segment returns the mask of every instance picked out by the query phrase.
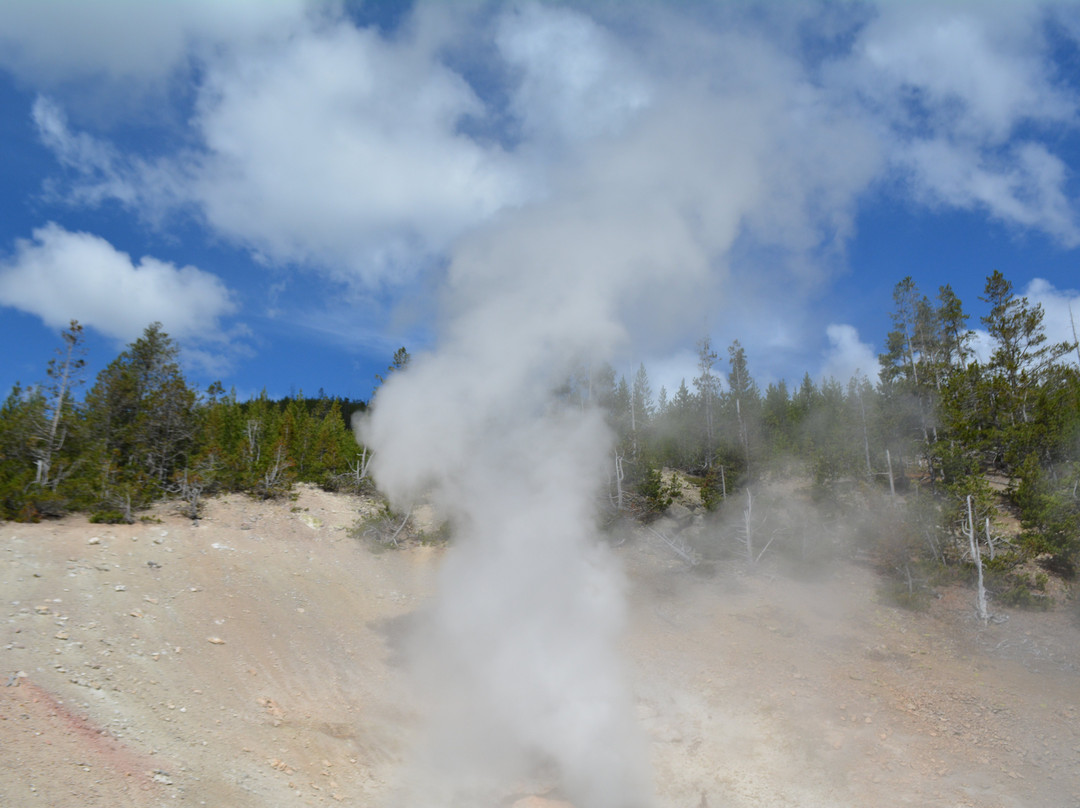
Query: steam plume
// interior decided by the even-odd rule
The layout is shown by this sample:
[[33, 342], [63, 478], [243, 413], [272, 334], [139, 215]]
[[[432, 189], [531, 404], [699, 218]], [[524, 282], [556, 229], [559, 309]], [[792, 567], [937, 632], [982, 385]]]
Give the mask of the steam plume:
[[[431, 634], [425, 638], [421, 663], [434, 707], [432, 738], [410, 796], [427, 804], [463, 804], [515, 788], [540, 764], [553, 767], [568, 795], [584, 808], [618, 808], [648, 803], [650, 792], [642, 746], [636, 738], [630, 702], [616, 648], [622, 624], [622, 579], [593, 533], [598, 488], [612, 440], [600, 412], [560, 402], [552, 391], [569, 375], [575, 361], [587, 362], [612, 348], [621, 330], [601, 309], [611, 300], [587, 288], [598, 279], [536, 272], [499, 275], [498, 267], [518, 265], [529, 254], [501, 232], [463, 251], [453, 274], [457, 313], [440, 352], [415, 358], [407, 371], [390, 379], [381, 390], [363, 437], [376, 451], [373, 470], [382, 489], [403, 508], [426, 492], [455, 525], [455, 546], [446, 561]], [[492, 252], [509, 250], [493, 261]]]
[[456, 245], [448, 269], [439, 350], [419, 357], [381, 388], [360, 438], [375, 451], [372, 469], [380, 487], [400, 509], [428, 494], [455, 525], [455, 544], [447, 560], [423, 669], [433, 684], [433, 738], [412, 804], [484, 804], [485, 787], [511, 789], [538, 762], [553, 765], [569, 796], [581, 808], [621, 808], [651, 802], [642, 745], [633, 727], [631, 703], [616, 650], [623, 616], [622, 577], [594, 535], [594, 509], [613, 441], [599, 412], [566, 405], [555, 392], [574, 371], [626, 352], [643, 331], [671, 334], [702, 322], [707, 285], [723, 278], [726, 257], [740, 233], [783, 221], [775, 242], [796, 250], [849, 199], [841, 192], [832, 206], [810, 205], [820, 187], [811, 169], [796, 182], [776, 176], [784, 145], [768, 135], [782, 99], [740, 96], [720, 102], [703, 88], [679, 87], [606, 134], [573, 149], [549, 180], [547, 200], [503, 214]]

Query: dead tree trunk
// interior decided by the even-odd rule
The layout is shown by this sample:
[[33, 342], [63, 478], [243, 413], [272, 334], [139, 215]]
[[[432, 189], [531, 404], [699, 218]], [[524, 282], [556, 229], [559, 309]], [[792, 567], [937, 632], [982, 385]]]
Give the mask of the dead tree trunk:
[[869, 443], [868, 428], [863, 397], [860, 389], [858, 398], [862, 423], [862, 429], [864, 441], [864, 450], [867, 473], [867, 480], [872, 482], [873, 476]]
[[756, 551], [755, 542], [758, 525], [755, 524], [753, 510], [753, 497], [751, 491], [746, 488], [747, 504], [743, 511], [743, 540], [746, 553], [746, 559], [748, 567], [753, 568], [758, 564], [771, 544], [776, 534], [766, 542], [760, 551]]
[[623, 457], [616, 452], [614, 456], [614, 476], [616, 488], [616, 510], [620, 512], [623, 508], [623, 490], [622, 483], [624, 478], [623, 461]]
[[746, 492], [747, 496], [747, 501], [746, 506], [743, 510], [744, 532], [744, 542], [746, 553], [747, 566], [752, 566], [754, 561], [753, 546], [753, 500], [751, 492], [748, 487]]
[[368, 469], [370, 458], [368, 455], [368, 450], [364, 447], [356, 462], [348, 461], [348, 466], [354, 477], [354, 485], [359, 488], [361, 481], [367, 477]]
[[981, 558], [977, 544], [973, 519], [972, 496], [967, 495], [967, 509], [968, 515], [966, 527], [973, 562], [976, 564], [977, 574], [976, 611], [978, 618], [985, 624], [989, 619]]

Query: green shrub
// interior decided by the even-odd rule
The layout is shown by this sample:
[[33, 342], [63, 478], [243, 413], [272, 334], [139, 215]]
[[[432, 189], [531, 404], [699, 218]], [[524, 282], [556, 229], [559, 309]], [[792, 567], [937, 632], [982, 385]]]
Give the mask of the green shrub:
[[89, 521], [93, 523], [118, 524], [130, 524], [131, 522], [127, 515], [117, 510], [103, 510], [94, 512], [89, 517]]

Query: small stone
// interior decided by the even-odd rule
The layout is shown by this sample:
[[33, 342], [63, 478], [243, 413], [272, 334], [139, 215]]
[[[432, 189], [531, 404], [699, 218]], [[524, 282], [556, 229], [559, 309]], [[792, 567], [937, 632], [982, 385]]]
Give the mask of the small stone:
[[121, 584], [114, 587], [114, 591], [119, 592], [121, 592], [126, 591], [127, 587]]
[[225, 640], [219, 637], [215, 636], [207, 637], [207, 641], [212, 644], [221, 645], [225, 644]]
[[101, 543], [100, 537], [94, 536], [89, 539], [87, 543], [90, 545], [97, 545]]

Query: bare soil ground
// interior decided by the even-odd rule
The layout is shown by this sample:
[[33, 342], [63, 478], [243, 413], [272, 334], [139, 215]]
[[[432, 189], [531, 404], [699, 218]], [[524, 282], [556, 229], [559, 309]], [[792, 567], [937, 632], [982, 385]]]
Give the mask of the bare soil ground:
[[[189, 805], [251, 807], [389, 804], [417, 721], [393, 635], [430, 598], [443, 550], [424, 547], [385, 551], [347, 535], [365, 501], [301, 487], [298, 499], [261, 503], [237, 495], [211, 501], [197, 524], [162, 509], [159, 522], [124, 526], [93, 525], [78, 516], [35, 525], [0, 524], [0, 806], [66, 808]], [[1044, 614], [1010, 612], [1008, 622], [983, 627], [973, 621], [971, 592], [950, 588], [923, 613], [903, 611], [880, 601], [874, 573], [847, 562], [812, 580], [720, 569], [700, 575], [644, 534], [617, 549], [631, 585], [626, 651], [639, 720], [652, 752], [658, 806], [978, 806], [1080, 806], [1080, 630], [1069, 607]]]

